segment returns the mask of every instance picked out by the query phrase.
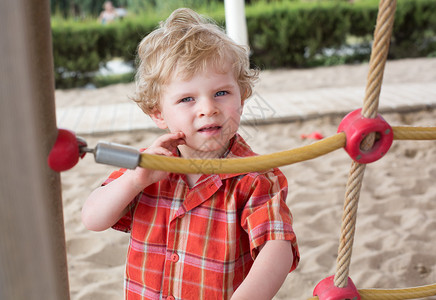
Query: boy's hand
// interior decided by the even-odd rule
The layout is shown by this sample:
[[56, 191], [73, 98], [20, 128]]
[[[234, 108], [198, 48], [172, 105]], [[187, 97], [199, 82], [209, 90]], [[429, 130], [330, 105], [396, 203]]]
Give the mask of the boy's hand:
[[[184, 133], [180, 132], [172, 133], [165, 134], [161, 136], [152, 143], [143, 153], [158, 155], [171, 156], [177, 155], [177, 146], [185, 144]], [[141, 190], [147, 186], [163, 179], [167, 176], [167, 172], [163, 171], [146, 169], [138, 167], [133, 171], [134, 180], [134, 184]]]

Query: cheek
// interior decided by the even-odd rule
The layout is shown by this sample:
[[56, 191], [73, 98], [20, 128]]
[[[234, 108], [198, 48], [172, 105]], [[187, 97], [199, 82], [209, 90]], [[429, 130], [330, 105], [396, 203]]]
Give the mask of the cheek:
[[240, 105], [239, 103], [237, 104], [236, 104], [228, 110], [229, 114], [230, 114], [235, 117], [240, 117], [242, 115], [243, 111], [243, 105]]
[[192, 123], [188, 121], [188, 116], [179, 111], [180, 112], [175, 111], [167, 121], [168, 126], [171, 131], [182, 131], [187, 128], [187, 124]]
[[237, 130], [240, 124], [241, 116], [241, 107], [237, 106], [239, 107], [234, 107], [228, 110], [227, 115], [228, 122], [227, 126], [229, 126], [229, 130], [231, 127], [231, 130]]

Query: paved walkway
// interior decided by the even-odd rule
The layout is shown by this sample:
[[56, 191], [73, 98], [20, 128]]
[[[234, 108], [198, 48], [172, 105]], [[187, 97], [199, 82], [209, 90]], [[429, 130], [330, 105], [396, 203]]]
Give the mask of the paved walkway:
[[[246, 124], [253, 123], [257, 124], [279, 122], [286, 122], [309, 119], [325, 115], [343, 115], [362, 106], [364, 94], [364, 87], [346, 87], [342, 88], [326, 88], [307, 91], [299, 91], [263, 94], [254, 94], [245, 105], [241, 123]], [[66, 107], [57, 109], [57, 119], [58, 127], [72, 130], [79, 134], [96, 134], [122, 132], [147, 129], [152, 130], [158, 129], [153, 122], [133, 102], [108, 105], [94, 106]], [[410, 111], [436, 107], [436, 82], [434, 83], [408, 84], [399, 84], [383, 85], [380, 97], [379, 113], [398, 111]]]

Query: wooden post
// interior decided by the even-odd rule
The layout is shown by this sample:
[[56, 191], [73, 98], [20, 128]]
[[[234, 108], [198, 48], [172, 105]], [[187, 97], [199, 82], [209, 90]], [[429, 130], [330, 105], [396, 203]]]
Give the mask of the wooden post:
[[34, 1], [15, 0], [0, 2], [0, 164], [2, 172], [0, 183], [0, 300], [33, 299], [69, 299], [69, 294], [60, 182], [60, 176], [47, 167], [47, 156], [57, 136], [55, 113], [53, 66], [49, 0]]
[[225, 0], [225, 8], [226, 28], [227, 34], [237, 43], [244, 46], [248, 46], [248, 38], [246, 21], [245, 14], [245, 4], [244, 0]]

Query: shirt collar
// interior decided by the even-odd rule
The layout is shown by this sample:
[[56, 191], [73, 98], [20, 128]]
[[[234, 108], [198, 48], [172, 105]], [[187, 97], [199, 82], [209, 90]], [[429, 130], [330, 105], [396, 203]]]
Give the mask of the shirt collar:
[[[222, 158], [230, 159], [246, 157], [251, 156], [255, 156], [257, 155], [250, 147], [242, 137], [237, 133], [230, 139], [228, 148], [224, 154]], [[210, 177], [217, 177], [222, 180], [249, 173], [247, 172], [241, 172], [243, 173], [220, 174], [205, 174], [200, 178], [198, 182], [204, 181], [206, 179]], [[184, 177], [184, 174], [173, 174], [178, 175]], [[180, 153], [177, 154], [180, 156]]]
[[[234, 137], [230, 140], [229, 147], [224, 156], [222, 157], [225, 158], [230, 159], [239, 158], [258, 155], [250, 149], [250, 147], [246, 142], [240, 135], [236, 133]], [[238, 176], [243, 174], [247, 174], [249, 172], [241, 172], [243, 173], [221, 174], [217, 174], [214, 176], [219, 176], [220, 179], [226, 179]]]
[[222, 157], [227, 158], [237, 158], [257, 155], [258, 154], [254, 153], [250, 147], [240, 135], [236, 133], [234, 137], [230, 140], [229, 147], [224, 156]]

